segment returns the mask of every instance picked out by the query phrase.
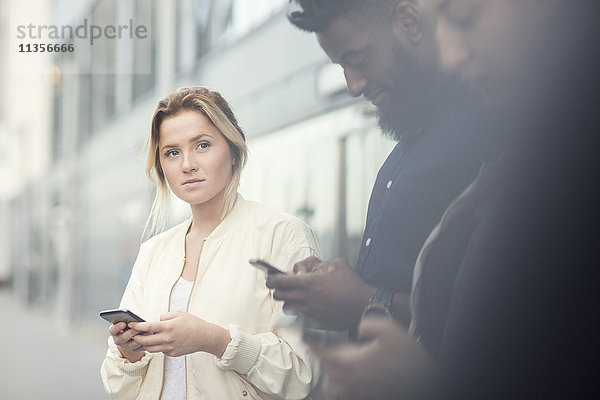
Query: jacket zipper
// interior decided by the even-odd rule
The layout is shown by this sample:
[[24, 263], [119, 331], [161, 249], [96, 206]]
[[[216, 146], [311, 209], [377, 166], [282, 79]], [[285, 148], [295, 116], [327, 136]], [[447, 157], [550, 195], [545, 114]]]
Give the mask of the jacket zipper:
[[[189, 298], [186, 307], [186, 312], [189, 312], [189, 307], [195, 286], [198, 279], [200, 268], [201, 262], [204, 246], [208, 238], [203, 239], [198, 259], [198, 264]], [[184, 355], [185, 365], [186, 387], [186, 399], [188, 400], [190, 399], [189, 382], [188, 359], [188, 355]]]
[[[204, 245], [208, 238], [204, 238], [202, 242], [202, 246], [200, 250], [198, 263], [197, 270], [195, 276], [186, 307], [186, 312], [188, 312], [190, 302], [193, 292], [198, 276], [198, 272], [200, 269], [200, 261], [202, 256]], [[179, 276], [173, 284], [169, 293], [168, 302], [169, 305], [168, 310], [170, 313], [170, 308], [172, 293], [174, 287], [181, 276], [185, 267], [185, 262], [186, 260], [185, 255], [181, 267]], [[188, 369], [187, 364], [187, 355], [185, 355], [185, 363], [186, 385], [186, 399], [189, 399]], [[164, 365], [164, 360], [163, 362], [163, 374], [160, 391], [160, 398], [162, 398], [165, 380]]]

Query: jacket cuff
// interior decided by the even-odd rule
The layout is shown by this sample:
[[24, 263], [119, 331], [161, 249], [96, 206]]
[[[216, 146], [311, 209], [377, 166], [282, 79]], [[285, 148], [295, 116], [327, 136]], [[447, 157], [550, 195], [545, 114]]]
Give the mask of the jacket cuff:
[[112, 337], [109, 337], [109, 346], [111, 357], [118, 368], [126, 374], [126, 375], [135, 377], [139, 376], [143, 376], [146, 372], [147, 367], [150, 361], [153, 357], [152, 353], [145, 352], [144, 356], [139, 360], [133, 363], [128, 360], [122, 356], [116, 345], [112, 341]]
[[217, 367], [223, 370], [233, 370], [243, 375], [247, 374], [256, 363], [258, 359], [261, 349], [261, 339], [258, 337], [241, 332], [238, 325], [228, 325], [231, 340], [221, 358], [216, 360]]
[[123, 362], [120, 367], [127, 375], [135, 377], [142, 376], [146, 373], [147, 367], [152, 357], [150, 353], [146, 352], [143, 357], [139, 361], [132, 363], [126, 359], [122, 359]]

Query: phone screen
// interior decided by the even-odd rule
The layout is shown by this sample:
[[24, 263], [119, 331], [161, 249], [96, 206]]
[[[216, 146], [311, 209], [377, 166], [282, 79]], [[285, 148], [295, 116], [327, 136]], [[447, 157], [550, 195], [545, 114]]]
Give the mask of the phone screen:
[[268, 273], [281, 274], [285, 274], [285, 272], [271, 265], [265, 261], [258, 259], [251, 259], [250, 258], [249, 263], [264, 270]]
[[142, 318], [130, 311], [125, 309], [115, 309], [111, 310], [100, 311], [100, 316], [107, 321], [113, 324], [120, 322], [127, 322], [125, 323], [134, 322], [146, 322]]

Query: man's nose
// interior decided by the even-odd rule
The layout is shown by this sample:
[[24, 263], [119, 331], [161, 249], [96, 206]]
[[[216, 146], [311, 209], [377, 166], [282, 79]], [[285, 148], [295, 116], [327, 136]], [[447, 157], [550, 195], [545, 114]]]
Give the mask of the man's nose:
[[344, 74], [347, 86], [349, 93], [352, 97], [358, 97], [363, 94], [367, 84], [367, 80], [363, 77], [361, 73], [352, 68], [346, 67], [344, 70]]

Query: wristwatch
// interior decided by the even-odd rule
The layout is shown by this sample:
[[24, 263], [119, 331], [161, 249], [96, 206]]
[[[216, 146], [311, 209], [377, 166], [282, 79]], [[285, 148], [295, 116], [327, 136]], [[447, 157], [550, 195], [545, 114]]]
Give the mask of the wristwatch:
[[391, 307], [395, 291], [391, 289], [377, 288], [376, 293], [372, 296], [362, 314], [362, 318], [369, 316], [383, 316], [392, 318]]

